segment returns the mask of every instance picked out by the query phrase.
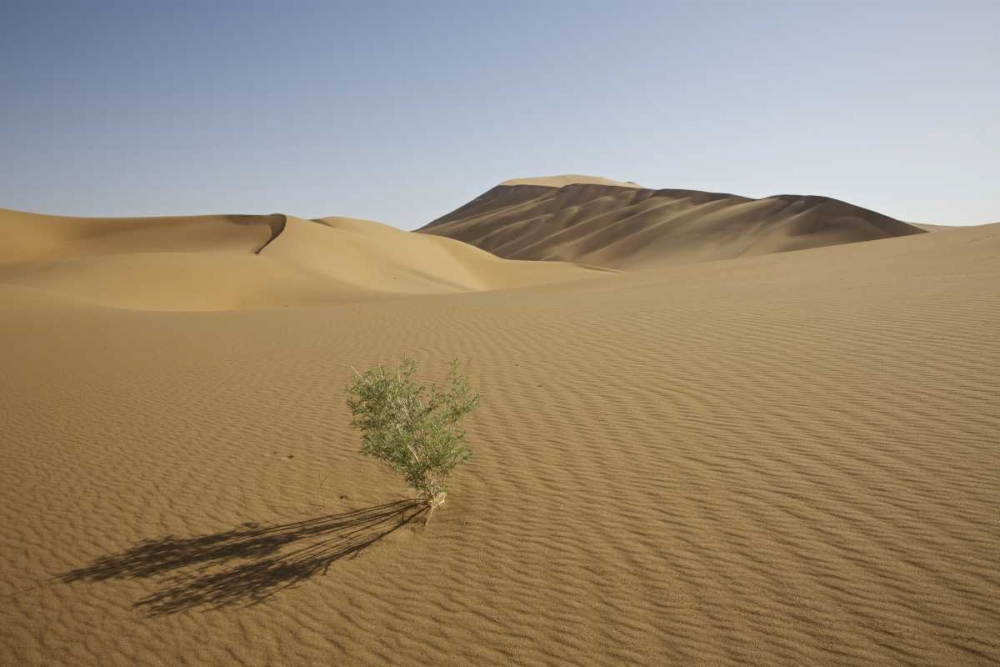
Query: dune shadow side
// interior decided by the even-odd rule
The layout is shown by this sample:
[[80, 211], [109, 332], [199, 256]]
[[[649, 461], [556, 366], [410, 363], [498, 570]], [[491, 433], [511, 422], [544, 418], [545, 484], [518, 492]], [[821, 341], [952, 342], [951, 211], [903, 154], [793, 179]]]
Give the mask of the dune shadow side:
[[357, 554], [425, 513], [426, 505], [413, 500], [401, 500], [358, 510], [283, 524], [258, 525], [251, 523], [223, 532], [183, 538], [171, 536], [145, 541], [121, 553], [102, 556], [86, 566], [67, 572], [58, 578], [65, 583], [119, 579], [160, 578], [163, 585], [160, 590], [136, 602], [134, 606], [150, 615], [170, 614], [201, 607], [215, 609], [227, 606], [257, 604], [278, 592], [327, 571], [332, 562]]

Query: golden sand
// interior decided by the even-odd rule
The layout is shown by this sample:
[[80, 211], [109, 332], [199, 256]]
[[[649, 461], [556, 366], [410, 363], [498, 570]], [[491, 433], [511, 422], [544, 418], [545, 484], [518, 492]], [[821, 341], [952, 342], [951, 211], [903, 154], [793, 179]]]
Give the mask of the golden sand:
[[[1000, 224], [627, 273], [598, 272], [571, 265], [506, 261], [448, 239], [400, 232], [363, 221], [262, 216], [116, 221], [57, 219], [7, 212], [0, 220], [0, 552], [0, 665], [983, 665], [1000, 663], [1000, 335]], [[452, 356], [465, 361], [484, 398], [467, 423], [474, 460], [457, 473], [446, 503], [427, 527], [413, 520], [408, 490], [393, 474], [361, 455], [343, 398], [352, 367], [394, 362], [403, 354], [414, 356], [427, 376], [441, 378]]]

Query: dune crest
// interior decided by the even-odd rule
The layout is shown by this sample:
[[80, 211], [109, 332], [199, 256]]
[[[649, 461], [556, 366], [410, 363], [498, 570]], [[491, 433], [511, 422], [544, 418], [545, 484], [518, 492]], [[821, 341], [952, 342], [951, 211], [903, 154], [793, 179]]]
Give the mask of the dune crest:
[[509, 180], [417, 231], [458, 239], [504, 258], [567, 261], [618, 269], [639, 269], [774, 253], [924, 233], [922, 229], [852, 204], [825, 197], [790, 195], [779, 195], [756, 200], [729, 194], [673, 189], [656, 190], [591, 181], [562, 183], [567, 178]]
[[640, 185], [631, 181], [618, 181], [602, 177], [571, 174], [542, 177], [514, 178], [502, 182], [500, 186], [520, 186], [524, 185], [554, 188], [560, 188], [569, 185], [578, 185], [583, 184], [642, 189]]

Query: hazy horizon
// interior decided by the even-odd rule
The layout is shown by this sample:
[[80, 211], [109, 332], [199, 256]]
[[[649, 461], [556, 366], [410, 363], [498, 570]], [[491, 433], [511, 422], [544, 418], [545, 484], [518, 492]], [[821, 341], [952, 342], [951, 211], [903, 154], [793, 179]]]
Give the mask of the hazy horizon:
[[991, 83], [1000, 69], [1000, 48], [993, 33], [1000, 19], [1000, 4], [988, 2], [774, 3], [714, 3], [698, 7], [660, 2], [506, 4], [489, 8], [461, 3], [287, 3], [93, 3], [7, 2], [0, 9], [0, 76], [5, 98], [0, 110], [0, 207], [54, 214], [98, 216], [281, 212], [310, 217], [337, 215], [373, 219], [408, 230], [426, 224], [507, 178], [576, 173], [633, 181], [648, 187], [719, 191], [754, 197], [790, 193], [832, 196], [911, 223], [974, 224], [1000, 221], [1000, 128], [1000, 89]]

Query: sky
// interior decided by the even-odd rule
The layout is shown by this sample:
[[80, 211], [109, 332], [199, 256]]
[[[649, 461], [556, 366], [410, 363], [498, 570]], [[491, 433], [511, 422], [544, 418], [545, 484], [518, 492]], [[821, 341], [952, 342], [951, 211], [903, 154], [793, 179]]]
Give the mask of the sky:
[[758, 197], [784, 193], [828, 195], [910, 222], [968, 224], [1000, 221], [1000, 0], [689, 2], [611, 0], [329, 2], [232, 0], [162, 1], [4, 0], [0, 4], [0, 207], [64, 215], [102, 216], [280, 212], [307, 217], [339, 215], [379, 220], [404, 229], [416, 229], [509, 178], [574, 173], [635, 181], [647, 187], [709, 190]]

